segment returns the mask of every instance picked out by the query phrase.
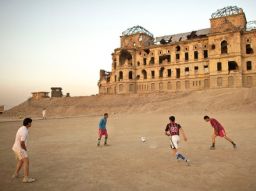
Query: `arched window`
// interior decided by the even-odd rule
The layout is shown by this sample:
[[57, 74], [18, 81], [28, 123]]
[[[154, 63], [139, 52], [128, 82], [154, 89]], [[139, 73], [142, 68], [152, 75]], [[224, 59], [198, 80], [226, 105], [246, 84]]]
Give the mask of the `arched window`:
[[119, 80], [123, 80], [123, 72], [121, 70], [119, 73]]
[[221, 54], [227, 54], [228, 52], [227, 43], [228, 42], [224, 40], [224, 41], [221, 42]]
[[164, 67], [161, 67], [159, 73], [159, 77], [162, 78], [163, 76], [164, 71]]
[[180, 46], [176, 46], [176, 51], [179, 52], [180, 50]]
[[147, 74], [146, 70], [142, 70], [143, 79], [147, 79]]
[[132, 71], [129, 71], [129, 75], [128, 73], [129, 79], [133, 79], [133, 76]]

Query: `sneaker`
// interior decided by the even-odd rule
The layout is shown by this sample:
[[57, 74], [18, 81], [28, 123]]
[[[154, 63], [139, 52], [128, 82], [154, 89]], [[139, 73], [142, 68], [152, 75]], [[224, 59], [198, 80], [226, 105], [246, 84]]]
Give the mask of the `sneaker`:
[[98, 148], [100, 145], [100, 143], [97, 143]]
[[34, 178], [24, 177], [22, 181], [24, 183], [31, 183], [35, 181], [35, 179]]
[[17, 174], [13, 174], [12, 177], [13, 179], [18, 178], [19, 178], [19, 175]]
[[233, 148], [236, 149], [237, 148], [236, 144], [233, 144]]
[[187, 158], [185, 162], [187, 163], [187, 166], [190, 166], [190, 160], [188, 159]]
[[215, 147], [214, 146], [210, 146], [210, 150], [215, 150]]
[[109, 146], [109, 144], [105, 143], [104, 142], [104, 146]]
[[183, 159], [180, 158], [176, 158], [176, 161], [179, 162]]

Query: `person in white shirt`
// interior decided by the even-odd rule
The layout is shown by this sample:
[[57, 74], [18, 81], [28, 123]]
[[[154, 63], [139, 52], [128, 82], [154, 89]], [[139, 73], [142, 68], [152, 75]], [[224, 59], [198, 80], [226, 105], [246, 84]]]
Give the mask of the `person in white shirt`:
[[20, 127], [17, 132], [14, 144], [12, 148], [16, 156], [17, 162], [16, 169], [12, 177], [15, 178], [17, 178], [22, 167], [23, 165], [24, 167], [24, 174], [23, 183], [30, 183], [35, 181], [35, 179], [29, 177], [29, 161], [27, 149], [28, 133], [29, 133], [28, 129], [30, 128], [32, 123], [32, 119], [30, 118], [25, 118], [23, 121], [23, 126]]
[[43, 119], [46, 119], [46, 109], [45, 107], [42, 111], [42, 115]]

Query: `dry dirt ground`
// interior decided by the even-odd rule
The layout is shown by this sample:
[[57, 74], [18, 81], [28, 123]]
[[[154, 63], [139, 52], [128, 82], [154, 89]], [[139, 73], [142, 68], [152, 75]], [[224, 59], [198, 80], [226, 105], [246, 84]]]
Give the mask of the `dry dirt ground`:
[[[227, 133], [238, 145], [237, 151], [233, 149], [230, 143], [223, 139], [217, 138], [216, 151], [209, 150], [211, 139], [212, 129], [208, 123], [204, 122], [202, 118], [204, 114], [192, 112], [188, 114], [181, 113], [173, 113], [187, 134], [188, 142], [181, 141], [181, 151], [191, 159], [191, 167], [182, 162], [177, 162], [171, 153], [168, 137], [164, 135], [164, 129], [168, 121], [169, 113], [148, 113], [120, 114], [110, 115], [108, 123], [109, 139], [109, 147], [96, 147], [99, 116], [38, 120], [34, 120], [30, 130], [29, 149], [31, 177], [35, 177], [37, 181], [31, 184], [25, 184], [21, 183], [22, 178], [11, 180], [15, 165], [15, 160], [11, 149], [17, 129], [21, 125], [21, 121], [0, 122], [0, 191], [18, 190], [45, 191], [59, 191], [63, 190], [80, 191], [121, 191], [154, 190], [163, 191], [167, 190], [182, 191], [256, 191], [256, 118], [255, 112], [234, 112], [210, 113], [209, 115], [215, 117], [225, 126]], [[141, 142], [140, 136], [146, 137], [146, 142]]]

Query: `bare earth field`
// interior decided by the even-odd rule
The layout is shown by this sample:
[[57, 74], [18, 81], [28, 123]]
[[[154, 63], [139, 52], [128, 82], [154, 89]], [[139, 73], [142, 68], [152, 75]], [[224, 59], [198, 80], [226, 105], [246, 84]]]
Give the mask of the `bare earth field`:
[[[67, 118], [52, 118], [45, 120], [34, 120], [30, 131], [29, 150], [31, 170], [31, 176], [37, 178], [37, 181], [31, 184], [21, 184], [22, 177], [12, 181], [11, 176], [15, 167], [15, 160], [11, 149], [17, 129], [21, 125], [21, 121], [0, 122], [0, 191], [18, 190], [45, 191], [59, 191], [63, 190], [80, 191], [135, 191], [139, 190], [176, 191], [251, 191], [256, 191], [256, 112], [243, 110], [211, 112], [207, 114], [219, 120], [225, 127], [228, 135], [237, 143], [238, 149], [234, 150], [229, 142], [219, 138], [216, 141], [216, 151], [209, 150], [212, 131], [210, 124], [203, 121], [204, 112], [194, 112], [192, 107], [190, 113], [180, 111], [175, 113], [165, 112], [135, 112], [110, 114], [108, 123], [109, 139], [109, 147], [97, 147], [97, 127], [100, 116], [90, 116]], [[191, 167], [182, 162], [177, 162], [171, 153], [168, 137], [163, 134], [170, 114], [175, 115], [178, 123], [180, 123], [188, 136], [188, 142], [181, 141], [181, 151], [191, 159]], [[144, 135], [148, 140], [143, 143], [139, 138]]]

